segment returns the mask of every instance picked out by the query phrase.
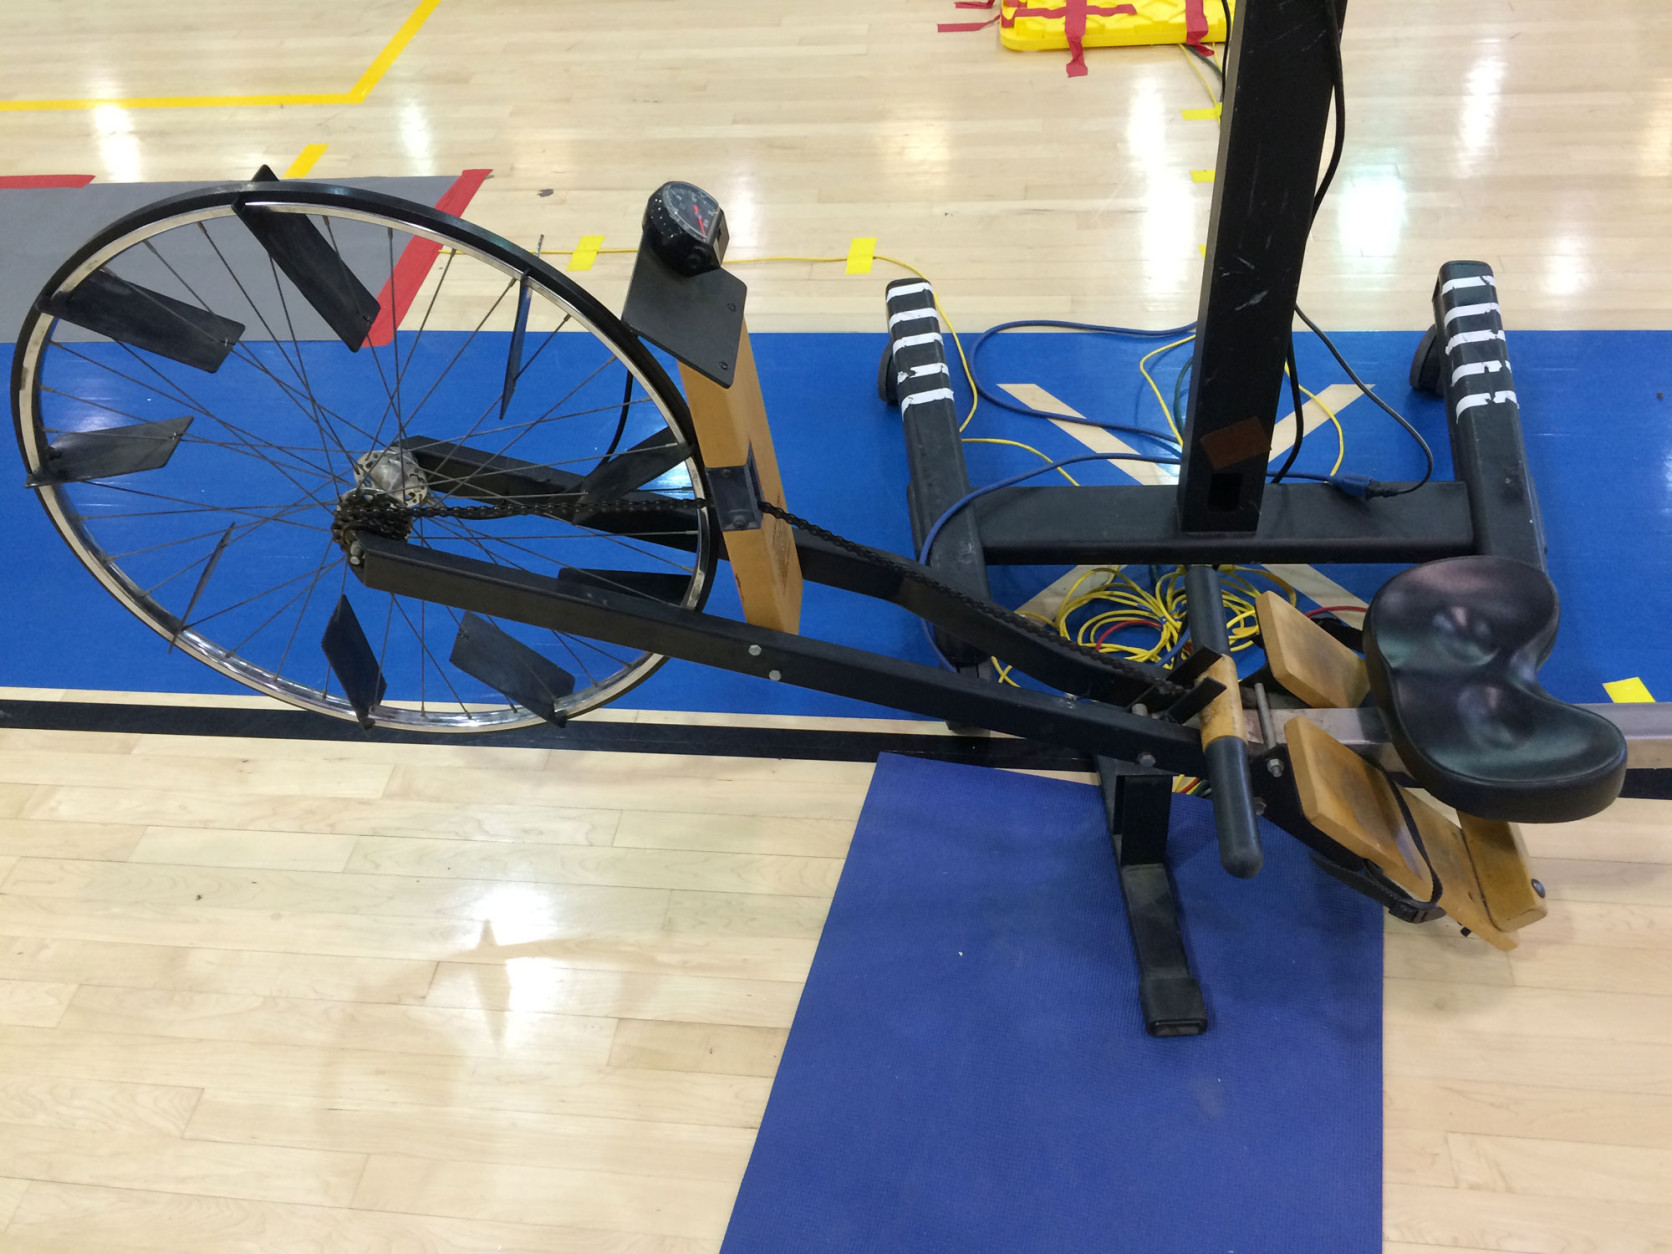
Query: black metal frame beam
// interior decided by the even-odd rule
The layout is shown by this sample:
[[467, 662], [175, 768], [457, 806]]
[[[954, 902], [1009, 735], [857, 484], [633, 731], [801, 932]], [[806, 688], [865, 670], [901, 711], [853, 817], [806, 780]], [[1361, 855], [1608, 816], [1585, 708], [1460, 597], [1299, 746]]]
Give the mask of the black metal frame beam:
[[1225, 84], [1223, 119], [1184, 441], [1186, 453], [1177, 490], [1180, 527], [1187, 532], [1249, 532], [1259, 523], [1286, 360], [1333, 89], [1332, 25], [1323, 5], [1335, 5], [1338, 30], [1346, 0], [1301, 0], [1289, 3], [1256, 3], [1237, 13]]
[[1526, 464], [1517, 398], [1493, 272], [1484, 262], [1452, 261], [1440, 268], [1433, 299], [1437, 343], [1456, 474], [1467, 484], [1477, 552], [1515, 559], [1545, 569], [1545, 541], [1535, 493]]
[[[1159, 710], [1184, 697], [1188, 690], [1173, 682], [1164, 667], [1122, 662], [1119, 671], [1073, 644], [1005, 622], [982, 610], [974, 598], [904, 577], [897, 555], [837, 545], [797, 529], [795, 539], [804, 579], [897, 604], [940, 628], [944, 637], [968, 642], [980, 657], [995, 656], [1061, 691], [1123, 704], [1144, 698]], [[616, 497], [633, 508], [612, 510], [611, 500], [589, 505], [583, 497], [590, 477], [453, 444], [410, 435], [399, 446], [413, 455], [434, 494], [468, 500], [544, 504], [558, 517], [615, 534], [634, 535], [646, 542], [688, 551], [694, 548], [698, 524], [695, 504], [632, 490]], [[688, 523], [687, 532], [668, 522]]]
[[1206, 768], [1197, 731], [1105, 703], [999, 685], [953, 672], [684, 609], [647, 598], [583, 585], [567, 590], [556, 581], [522, 571], [359, 532], [352, 538], [351, 565], [366, 587], [685, 660], [1001, 732], [1069, 746], [1091, 755], [1148, 763], [1169, 773], [1201, 775]]
[[[928, 282], [913, 277], [889, 283], [886, 297], [890, 342], [883, 364], [885, 391], [898, 397], [908, 472], [907, 502], [913, 540], [913, 556], [917, 556], [933, 524], [971, 489], [945, 347], [933, 290]], [[983, 600], [991, 598], [975, 517], [967, 511], [947, 521], [927, 562], [937, 578], [965, 593]], [[935, 642], [950, 663], [962, 667], [979, 665], [987, 655], [972, 642], [938, 631]]]
[[1408, 563], [1476, 553], [1468, 485], [1454, 482], [1433, 482], [1407, 495], [1369, 499], [1353, 498], [1327, 483], [1284, 484], [1269, 488], [1256, 528], [1240, 533], [1188, 533], [1178, 526], [1173, 487], [1142, 485], [1006, 488], [972, 502], [987, 560], [997, 565], [1097, 564], [1107, 562], [1202, 564], [1278, 562]]

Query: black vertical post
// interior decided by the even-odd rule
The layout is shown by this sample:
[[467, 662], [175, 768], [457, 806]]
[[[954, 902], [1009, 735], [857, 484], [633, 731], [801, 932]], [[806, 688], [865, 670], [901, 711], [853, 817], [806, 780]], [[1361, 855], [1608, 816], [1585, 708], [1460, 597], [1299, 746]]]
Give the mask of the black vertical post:
[[1148, 1033], [1157, 1037], [1199, 1035], [1207, 1029], [1207, 1016], [1202, 991], [1190, 968], [1166, 857], [1172, 795], [1172, 776], [1100, 756], [1097, 761], [1119, 881], [1139, 971], [1140, 1006]]
[[1343, 18], [1346, 0], [1247, 0], [1238, 8], [1227, 75], [1224, 112], [1186, 426], [1184, 464], [1178, 486], [1179, 523], [1184, 531], [1250, 532], [1258, 524], [1292, 323], [1333, 90], [1330, 22], [1324, 5], [1332, 3]]

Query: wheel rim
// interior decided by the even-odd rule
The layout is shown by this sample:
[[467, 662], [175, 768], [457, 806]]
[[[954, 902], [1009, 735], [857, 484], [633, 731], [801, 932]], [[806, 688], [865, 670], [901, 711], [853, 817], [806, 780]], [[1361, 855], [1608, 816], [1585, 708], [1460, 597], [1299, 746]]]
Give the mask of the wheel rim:
[[[452, 664], [449, 650], [463, 617], [449, 608], [365, 590], [328, 534], [336, 500], [353, 487], [379, 486], [417, 505], [514, 502], [475, 474], [440, 477], [419, 463], [430, 448], [450, 444], [573, 479], [646, 439], [695, 447], [683, 402], [654, 358], [585, 292], [515, 246], [452, 218], [390, 197], [315, 184], [229, 187], [174, 198], [121, 221], [79, 251], [49, 283], [20, 333], [12, 387], [18, 439], [31, 480], [62, 474], [71, 445], [96, 450], [68, 482], [43, 483], [37, 494], [71, 549], [120, 602], [180, 648], [256, 691], [339, 718], [359, 718], [320, 650], [320, 634], [340, 596], [349, 599], [389, 686], [368, 721], [412, 730], [468, 732], [524, 726], [540, 718]], [[679, 504], [681, 534], [600, 531], [554, 517], [417, 521], [413, 542], [559, 578], [601, 579], [696, 610], [712, 586], [715, 530], [694, 451], [631, 492]], [[239, 212], [313, 225], [366, 294], [375, 293], [380, 322], [357, 353], [331, 332], [329, 285], [302, 288]], [[554, 704], [568, 718], [611, 701], [653, 673], [663, 658], [496, 619], [494, 625], [574, 676], [574, 689]], [[155, 327], [112, 331], [86, 308], [140, 309], [147, 324], [168, 323], [167, 299], [244, 325], [223, 362], [213, 371], [177, 359], [188, 335], [158, 346], [144, 339]], [[118, 440], [191, 419], [164, 464], [103, 474]], [[144, 292], [111, 294], [111, 275]], [[389, 306], [407, 312], [389, 335]]]

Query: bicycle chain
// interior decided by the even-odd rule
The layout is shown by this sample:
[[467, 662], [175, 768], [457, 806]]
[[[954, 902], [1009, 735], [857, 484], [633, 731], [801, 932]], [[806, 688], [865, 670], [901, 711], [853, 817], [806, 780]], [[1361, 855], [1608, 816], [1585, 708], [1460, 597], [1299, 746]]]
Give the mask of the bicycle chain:
[[[404, 543], [410, 536], [413, 522], [434, 518], [455, 518], [473, 521], [485, 521], [520, 516], [554, 517], [574, 524], [576, 515], [590, 508], [577, 497], [545, 498], [537, 503], [514, 501], [475, 506], [409, 506], [382, 490], [357, 488], [342, 495], [337, 505], [331, 531], [334, 540], [346, 551], [351, 543], [350, 532], [360, 530]], [[673, 502], [612, 500], [589, 507], [599, 512], [665, 512]]]
[[[966, 593], [938, 579], [919, 564], [851, 540], [764, 500], [758, 503], [763, 512], [855, 556], [862, 561], [933, 590], [973, 612], [1061, 648], [1071, 649], [1093, 664], [1131, 683], [1143, 684], [1160, 697], [1178, 699], [1189, 690], [1184, 686], [1156, 679], [1149, 669], [1094, 650], [1025, 615]], [[497, 504], [473, 506], [411, 506], [380, 490], [357, 488], [340, 497], [331, 529], [333, 538], [346, 552], [351, 549], [351, 532], [359, 530], [404, 543], [410, 536], [414, 522], [435, 517], [484, 521], [520, 516], [556, 517], [573, 523], [581, 498], [550, 498], [537, 502], [505, 501]], [[599, 508], [613, 513], [666, 511], [671, 501], [600, 501]]]

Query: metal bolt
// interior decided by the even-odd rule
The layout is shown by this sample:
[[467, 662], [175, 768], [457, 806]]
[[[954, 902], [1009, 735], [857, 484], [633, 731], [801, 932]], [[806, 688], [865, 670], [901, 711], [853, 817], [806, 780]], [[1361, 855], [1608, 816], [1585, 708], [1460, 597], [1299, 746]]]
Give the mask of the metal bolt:
[[1131, 705], [1131, 712], [1140, 717], [1147, 717], [1149, 713], [1147, 706], [1142, 701]]
[[737, 308], [735, 302], [727, 301], [727, 308], [729, 312], [735, 312]]
[[752, 657], [757, 657], [761, 655], [762, 651], [761, 647], [757, 644], [753, 644], [748, 647], [748, 654]]
[[357, 540], [351, 544], [349, 552], [349, 561], [351, 565], [357, 566], [362, 565], [364, 552], [363, 547]]
[[718, 368], [723, 371], [730, 369], [730, 363], [726, 361], [720, 361], [718, 364]]
[[1271, 758], [1266, 761], [1266, 768], [1268, 773], [1274, 778], [1281, 778], [1285, 772], [1285, 768], [1281, 759], [1275, 758]]
[[1531, 886], [1538, 897], [1542, 899], [1546, 898], [1546, 890], [1542, 882], [1534, 878], [1531, 882]]
[[780, 681], [782, 677], [781, 672], [777, 668], [769, 671], [768, 676], [769, 680], [776, 682]]
[[1257, 817], [1265, 815], [1267, 806], [1263, 798], [1254, 798], [1252, 802], [1252, 808], [1254, 813]]
[[1156, 759], [1154, 755], [1146, 751], [1139, 754], [1136, 761], [1138, 765], [1147, 769], [1155, 767]]
[[1255, 683], [1253, 689], [1261, 730], [1262, 743], [1271, 747], [1276, 743], [1268, 697], [1263, 683]]

